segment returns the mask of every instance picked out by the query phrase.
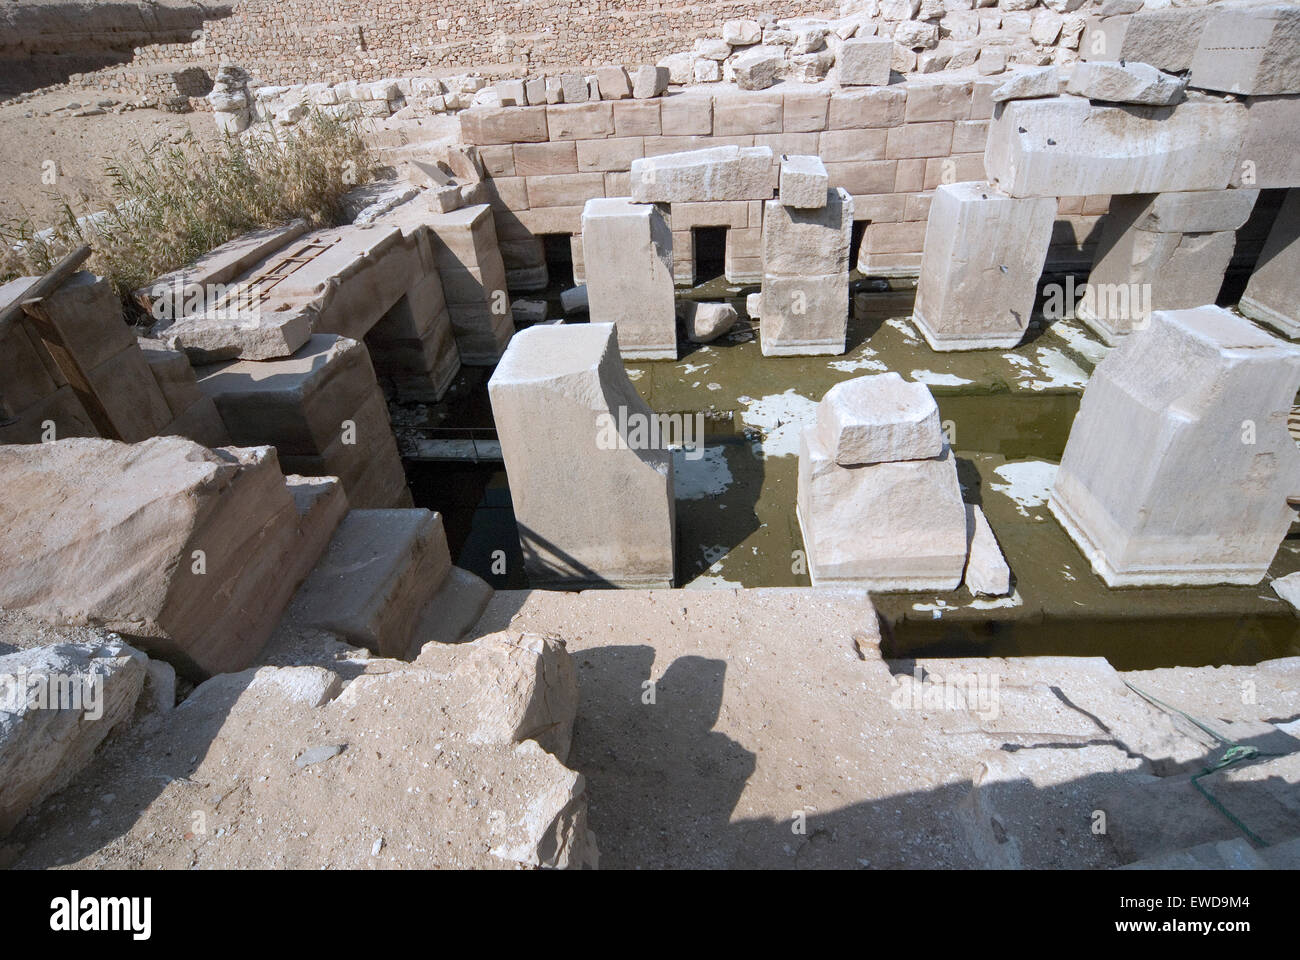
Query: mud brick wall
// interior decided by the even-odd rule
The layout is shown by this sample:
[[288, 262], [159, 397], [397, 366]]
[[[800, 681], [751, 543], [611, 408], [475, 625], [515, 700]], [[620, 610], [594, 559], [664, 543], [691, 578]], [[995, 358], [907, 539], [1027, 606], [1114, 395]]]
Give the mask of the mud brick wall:
[[[628, 196], [631, 160], [717, 145], [770, 146], [776, 158], [783, 154], [816, 154], [824, 160], [832, 186], [844, 187], [854, 198], [855, 220], [863, 222], [860, 263], [867, 272], [883, 276], [918, 273], [930, 198], [939, 183], [984, 179], [983, 153], [993, 106], [990, 95], [1001, 79], [918, 79], [885, 87], [844, 90], [829, 87], [743, 92], [733, 87], [695, 88], [652, 100], [470, 110], [461, 114], [463, 140], [478, 145], [490, 175], [498, 232], [504, 243], [551, 234], [580, 235], [582, 206], [591, 197]], [[727, 227], [727, 276], [744, 281], [761, 279], [758, 201], [670, 205], [677, 281], [690, 283], [693, 266], [692, 227]], [[1048, 268], [1088, 269], [1109, 197], [1061, 197]]]

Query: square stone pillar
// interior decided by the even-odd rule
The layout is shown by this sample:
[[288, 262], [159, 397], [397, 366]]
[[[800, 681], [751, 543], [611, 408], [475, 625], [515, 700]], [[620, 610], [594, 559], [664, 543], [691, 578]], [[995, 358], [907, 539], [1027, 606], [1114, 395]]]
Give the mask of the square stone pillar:
[[932, 349], [942, 351], [1015, 347], [1023, 337], [1034, 307], [1037, 284], [1047, 257], [1057, 206], [1055, 198], [1011, 198], [982, 181], [940, 185], [935, 191], [930, 208], [913, 319]]
[[665, 215], [653, 204], [637, 204], [626, 198], [596, 198], [586, 201], [583, 212], [583, 259], [591, 320], [598, 323], [614, 323], [619, 330], [617, 341], [625, 359], [676, 359], [677, 352], [671, 233]]
[[674, 579], [675, 517], [672, 457], [661, 422], [638, 395], [627, 376], [619, 351], [619, 335], [614, 324], [594, 322], [586, 324], [530, 327], [517, 334], [488, 384], [492, 408], [506, 468], [527, 573], [533, 585], [671, 587]]
[[1300, 189], [1291, 189], [1279, 211], [1239, 305], [1240, 311], [1293, 339], [1300, 338]]
[[1049, 500], [1049, 507], [1100, 576], [1110, 587], [1229, 584], [1254, 585], [1262, 580], [1296, 514], [1286, 498], [1300, 494], [1300, 451], [1287, 431], [1287, 418], [1300, 383], [1300, 347], [1274, 338], [1250, 322], [1219, 307], [1203, 306], [1187, 310], [1154, 312], [1147, 327], [1127, 338], [1098, 365], [1087, 386]]
[[1132, 195], [1112, 198], [1109, 214], [1105, 217], [1097, 255], [1081, 300], [1076, 305], [1076, 315], [1110, 345], [1146, 324], [1152, 310], [1184, 309], [1215, 303], [1235, 247], [1235, 231], [1248, 220], [1259, 190], [1221, 190]]
[[762, 230], [763, 272], [760, 336], [762, 354], [766, 356], [810, 355], [836, 355], [845, 352], [849, 304], [849, 252], [853, 219], [853, 199], [843, 187], [827, 190], [825, 206], [807, 209], [784, 206], [779, 199], [765, 201]]

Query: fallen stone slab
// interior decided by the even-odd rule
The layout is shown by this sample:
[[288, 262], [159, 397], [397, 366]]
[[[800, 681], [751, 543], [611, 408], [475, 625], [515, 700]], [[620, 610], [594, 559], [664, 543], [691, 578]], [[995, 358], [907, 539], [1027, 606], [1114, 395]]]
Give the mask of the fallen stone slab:
[[817, 408], [817, 433], [819, 442], [841, 467], [893, 461], [928, 459], [941, 456], [944, 446], [938, 407], [928, 388], [922, 384], [904, 381], [898, 373], [859, 377], [837, 384], [827, 391]]
[[1173, 106], [1102, 106], [1077, 97], [1063, 96], [1058, 98], [1008, 101], [994, 113], [985, 154], [985, 165], [990, 182], [1012, 198], [1105, 195], [1224, 189], [1235, 174], [1234, 168], [1246, 130], [1246, 109], [1241, 103], [1189, 101]]
[[130, 445], [99, 439], [70, 439], [43, 444], [0, 447], [0, 485], [7, 491], [0, 510], [0, 607], [21, 608], [49, 622], [101, 625], [131, 638], [131, 643], [193, 677], [245, 667], [261, 649], [293, 592], [316, 560], [301, 549], [297, 513], [271, 447], [208, 450], [182, 438], [164, 437]]
[[1010, 569], [985, 514], [979, 506], [967, 504], [968, 556], [964, 581], [971, 594], [977, 596], [1007, 596], [1012, 590]]
[[289, 357], [305, 344], [312, 334], [313, 317], [303, 312], [283, 312], [267, 313], [241, 310], [237, 312], [192, 314], [174, 322], [164, 322], [152, 328], [151, 335], [170, 347], [184, 352], [192, 364], [201, 365], [236, 359], [255, 360], [270, 360]]
[[661, 203], [703, 201], [770, 199], [773, 191], [773, 154], [770, 147], [742, 147], [729, 145], [699, 150], [634, 159], [631, 164], [630, 176], [632, 200], [638, 203]]
[[123, 642], [111, 642], [100, 645], [81, 643], [38, 647], [0, 656], [0, 839], [8, 834], [29, 809], [70, 783], [90, 762], [94, 752], [109, 735], [130, 721], [145, 683], [147, 657]]
[[1060, 92], [1061, 83], [1058, 69], [1055, 65], [1018, 70], [991, 92], [991, 99], [996, 103], [1010, 100], [1031, 99], [1057, 96]]
[[1183, 99], [1186, 80], [1164, 72], [1146, 63], [1090, 60], [1075, 64], [1066, 85], [1066, 92], [1096, 101], [1154, 105], [1172, 105]]

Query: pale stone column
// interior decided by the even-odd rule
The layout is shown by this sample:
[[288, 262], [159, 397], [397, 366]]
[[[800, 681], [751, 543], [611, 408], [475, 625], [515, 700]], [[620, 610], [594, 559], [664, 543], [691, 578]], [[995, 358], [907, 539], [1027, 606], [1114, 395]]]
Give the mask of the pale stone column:
[[663, 214], [654, 204], [637, 204], [626, 198], [597, 198], [586, 201], [582, 215], [584, 268], [591, 320], [600, 323], [613, 322], [619, 329], [618, 341], [624, 358], [633, 359], [676, 359], [677, 353], [671, 231]]
[[1235, 231], [1247, 222], [1259, 190], [1220, 190], [1112, 197], [1109, 215], [1104, 220], [1098, 252], [1076, 315], [1112, 346], [1135, 329], [1145, 326], [1152, 310], [1183, 309], [1215, 303], [1235, 247]]
[[1300, 452], [1287, 430], [1287, 417], [1300, 383], [1300, 348], [1272, 337], [1248, 321], [1214, 305], [1185, 310], [1153, 312], [1149, 326], [1127, 338], [1099, 364], [1087, 386], [1048, 502], [1051, 510], [1108, 586], [1256, 584], [1263, 578], [1295, 515], [1286, 498], [1300, 493]]
[[760, 336], [762, 354], [768, 356], [841, 354], [845, 351], [849, 305], [849, 254], [853, 217], [853, 199], [842, 187], [827, 190], [825, 204], [818, 208], [798, 208], [784, 205], [780, 200], [765, 201], [763, 221], [763, 273]]
[[1239, 305], [1240, 311], [1294, 339], [1300, 337], [1300, 189], [1290, 189], [1279, 212]]
[[623, 366], [615, 324], [594, 322], [589, 324], [529, 327], [516, 335], [488, 385], [528, 575], [534, 584], [670, 587], [674, 578], [675, 517], [672, 458], [661, 423], [635, 391]]
[[943, 351], [1014, 347], [1023, 337], [1033, 310], [1037, 284], [1047, 256], [1057, 205], [1055, 198], [1010, 198], [982, 181], [940, 185], [935, 191], [930, 208], [913, 319], [932, 349]]

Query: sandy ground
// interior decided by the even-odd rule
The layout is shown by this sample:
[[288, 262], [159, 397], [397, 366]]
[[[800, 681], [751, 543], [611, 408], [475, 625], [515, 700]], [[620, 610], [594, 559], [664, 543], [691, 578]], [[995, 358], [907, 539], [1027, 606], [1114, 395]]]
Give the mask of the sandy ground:
[[42, 227], [60, 211], [59, 194], [72, 199], [80, 214], [104, 208], [111, 198], [105, 167], [107, 158], [125, 153], [137, 142], [150, 145], [162, 140], [175, 142], [191, 129], [202, 140], [216, 137], [216, 127], [207, 113], [174, 114], [152, 109], [138, 109], [118, 114], [110, 106], [103, 115], [75, 117], [61, 107], [74, 102], [93, 109], [99, 101], [115, 99], [98, 91], [64, 89], [19, 103], [0, 103], [0, 221], [26, 216]]

